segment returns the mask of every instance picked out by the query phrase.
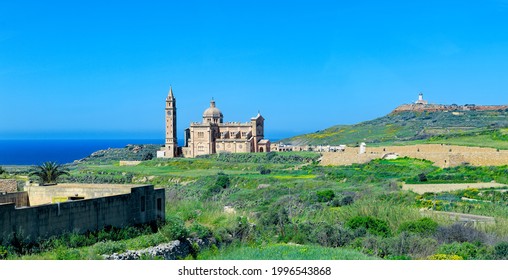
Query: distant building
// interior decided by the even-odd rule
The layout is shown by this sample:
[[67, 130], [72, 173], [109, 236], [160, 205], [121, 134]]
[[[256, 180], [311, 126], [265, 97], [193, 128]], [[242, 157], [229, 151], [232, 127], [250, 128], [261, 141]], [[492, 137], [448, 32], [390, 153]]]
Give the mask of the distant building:
[[419, 95], [418, 100], [414, 103], [416, 104], [420, 104], [425, 105], [429, 103], [427, 101], [423, 99], [423, 93], [419, 93]]
[[166, 139], [164, 149], [157, 153], [157, 157], [161, 157], [170, 158], [179, 156], [188, 157], [195, 157], [201, 155], [220, 153], [237, 153], [260, 152], [270, 152], [270, 141], [264, 138], [264, 119], [259, 113], [248, 122], [228, 122], [224, 123], [222, 112], [217, 108], [213, 98], [210, 103], [210, 107], [204, 111], [201, 122], [193, 122], [185, 131], [185, 136], [184, 147], [179, 148], [177, 145], [176, 128], [176, 101], [173, 94], [171, 87], [166, 102]]
[[461, 105], [453, 104], [449, 105], [439, 104], [430, 104], [425, 100], [423, 98], [423, 93], [420, 93], [417, 101], [409, 104], [403, 104], [394, 109], [390, 114], [393, 114], [403, 112], [449, 112], [472, 111], [489, 111], [508, 110], [508, 105], [481, 105], [469, 104]]

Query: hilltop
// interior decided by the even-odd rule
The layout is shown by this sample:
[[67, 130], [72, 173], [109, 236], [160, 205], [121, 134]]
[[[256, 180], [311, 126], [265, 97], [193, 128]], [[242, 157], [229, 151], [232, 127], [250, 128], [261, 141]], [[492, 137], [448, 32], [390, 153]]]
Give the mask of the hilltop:
[[336, 125], [321, 131], [281, 140], [281, 142], [297, 145], [357, 145], [361, 142], [373, 145], [402, 145], [420, 143], [439, 143], [490, 147], [504, 149], [508, 149], [508, 106], [485, 106], [468, 104], [460, 106], [456, 105], [427, 104], [426, 101], [420, 99], [420, 103], [401, 105], [387, 115], [376, 119], [352, 125]]

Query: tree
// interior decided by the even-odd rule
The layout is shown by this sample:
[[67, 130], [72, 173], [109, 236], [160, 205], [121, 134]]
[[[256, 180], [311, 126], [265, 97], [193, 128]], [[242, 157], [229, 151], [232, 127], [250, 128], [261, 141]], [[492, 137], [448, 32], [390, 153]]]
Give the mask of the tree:
[[0, 165], [0, 175], [4, 173], [5, 173], [5, 171]]
[[36, 170], [31, 172], [29, 176], [37, 176], [39, 179], [39, 185], [45, 185], [56, 184], [59, 177], [63, 175], [70, 175], [68, 171], [60, 165], [55, 162], [46, 162], [36, 167]]
[[151, 160], [152, 160], [154, 156], [153, 157], [153, 153], [149, 152], [150, 153], [145, 154], [142, 160], [144, 161]]

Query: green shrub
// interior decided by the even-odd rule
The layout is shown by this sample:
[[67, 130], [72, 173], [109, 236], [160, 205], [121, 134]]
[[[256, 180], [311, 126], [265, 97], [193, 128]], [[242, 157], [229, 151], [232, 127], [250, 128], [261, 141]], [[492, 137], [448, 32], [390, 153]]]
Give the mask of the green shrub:
[[336, 197], [331, 201], [330, 201], [328, 205], [332, 207], [338, 207], [350, 205], [354, 203], [354, 199], [352, 196], [348, 195], [347, 196], [341, 197]]
[[126, 251], [127, 247], [125, 243], [121, 242], [109, 241], [105, 241], [97, 243], [93, 246], [93, 250], [96, 254], [101, 255], [110, 255], [114, 253], [120, 253]]
[[418, 181], [420, 182], [424, 182], [428, 181], [427, 177], [425, 173], [422, 173], [418, 174]]
[[333, 190], [323, 190], [321, 191], [317, 191], [316, 195], [317, 197], [317, 201], [320, 202], [328, 202], [333, 200], [335, 196], [335, 194]]
[[74, 248], [61, 247], [57, 247], [55, 251], [55, 258], [58, 260], [79, 260], [83, 259], [79, 250]]
[[239, 216], [238, 218], [237, 216], [235, 227], [231, 229], [229, 231], [233, 239], [233, 240], [237, 240], [241, 242], [249, 242], [255, 239], [255, 225], [251, 223], [247, 217], [243, 216]]
[[494, 246], [494, 250], [493, 254], [495, 259], [503, 260], [507, 260], [508, 258], [508, 242], [504, 241], [499, 243]]
[[367, 216], [356, 216], [347, 221], [346, 226], [354, 230], [361, 228], [365, 228], [368, 233], [379, 236], [387, 237], [391, 235], [391, 231], [389, 227], [387, 222], [373, 217]]
[[311, 242], [316, 243], [322, 246], [329, 247], [341, 247], [346, 245], [350, 243], [354, 238], [354, 233], [349, 229], [345, 228], [341, 225], [324, 223], [319, 223], [318, 225], [314, 225], [313, 230], [308, 233], [309, 238]]
[[427, 217], [414, 221], [403, 222], [398, 228], [398, 232], [410, 232], [422, 235], [423, 236], [429, 236], [433, 235], [436, 231], [438, 227], [438, 223], [431, 219]]
[[344, 196], [341, 200], [341, 205], [339, 206], [345, 206], [350, 205], [354, 203], [354, 198], [351, 196]]
[[267, 168], [264, 166], [258, 166], [257, 169], [260, 173], [262, 175], [266, 175], [271, 173], [271, 170]]
[[211, 230], [204, 226], [200, 224], [195, 222], [196, 223], [193, 223], [189, 230], [189, 236], [191, 237], [203, 239], [203, 238], [210, 237], [212, 234]]
[[444, 227], [438, 227], [438, 228], [435, 234], [436, 239], [441, 243], [466, 242], [472, 242], [470, 243], [479, 242], [481, 243], [486, 241], [487, 237], [484, 233], [474, 228], [468, 226], [461, 223], [457, 223], [450, 226]]
[[159, 231], [168, 241], [179, 240], [183, 240], [187, 238], [189, 234], [189, 233], [184, 223], [180, 218], [172, 216], [168, 216], [170, 217], [166, 217], [166, 224], [159, 229]]
[[455, 255], [440, 254], [436, 254], [429, 257], [428, 260], [463, 260], [463, 258], [459, 256]]
[[449, 244], [443, 244], [438, 248], [437, 253], [441, 254], [452, 255], [457, 255], [466, 260], [483, 259], [488, 258], [487, 253], [487, 248], [479, 244], [474, 244], [467, 242], [460, 243], [458, 242], [454, 242]]
[[91, 239], [86, 236], [87, 235], [74, 233], [69, 235], [68, 236], [68, 246], [72, 248], [74, 248], [91, 245], [91, 244], [95, 243], [96, 240], [94, 239], [95, 238]]
[[7, 248], [1, 245], [0, 246], [0, 260], [7, 258], [8, 254], [8, 252]]
[[383, 241], [385, 246], [386, 246], [385, 250], [388, 256], [409, 256], [413, 259], [423, 259], [430, 255], [435, 253], [438, 246], [438, 244], [436, 240], [432, 238], [423, 238], [419, 235], [406, 232], [404, 232], [394, 237], [388, 238]]
[[219, 172], [216, 177], [214, 184], [209, 187], [208, 190], [209, 195], [213, 195], [219, 193], [224, 189], [228, 188], [230, 185], [230, 179], [228, 175], [222, 172]]

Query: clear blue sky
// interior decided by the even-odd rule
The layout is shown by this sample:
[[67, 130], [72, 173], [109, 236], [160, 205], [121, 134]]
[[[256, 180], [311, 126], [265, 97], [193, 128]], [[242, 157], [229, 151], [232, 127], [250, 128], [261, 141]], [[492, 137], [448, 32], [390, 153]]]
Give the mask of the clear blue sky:
[[0, 139], [15, 138], [164, 138], [164, 101], [171, 83], [177, 100], [179, 137], [191, 121], [199, 121], [213, 96], [227, 121], [247, 121], [260, 110], [266, 121], [266, 135], [272, 138], [319, 130], [337, 124], [351, 124], [382, 116], [400, 104], [415, 101], [420, 90], [431, 103], [508, 104], [508, 0], [464, 1], [214, 1], [88, 1], [0, 1]]

